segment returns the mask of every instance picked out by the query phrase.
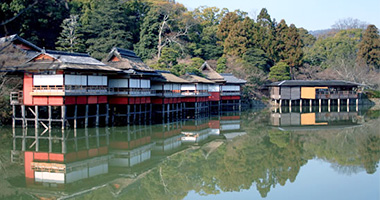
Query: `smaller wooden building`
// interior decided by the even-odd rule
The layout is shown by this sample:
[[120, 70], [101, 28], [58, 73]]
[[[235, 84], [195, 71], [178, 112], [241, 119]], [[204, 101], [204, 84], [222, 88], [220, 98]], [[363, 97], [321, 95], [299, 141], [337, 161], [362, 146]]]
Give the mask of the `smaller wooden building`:
[[343, 99], [348, 105], [352, 102], [358, 103], [359, 95], [361, 92], [360, 84], [352, 82], [339, 80], [315, 80], [311, 81], [301, 80], [284, 80], [286, 81], [276, 82], [268, 85], [270, 93], [270, 97], [274, 104], [284, 105], [285, 104], [292, 105], [296, 104], [301, 106], [306, 104], [310, 105], [330, 105], [331, 103], [339, 106]]

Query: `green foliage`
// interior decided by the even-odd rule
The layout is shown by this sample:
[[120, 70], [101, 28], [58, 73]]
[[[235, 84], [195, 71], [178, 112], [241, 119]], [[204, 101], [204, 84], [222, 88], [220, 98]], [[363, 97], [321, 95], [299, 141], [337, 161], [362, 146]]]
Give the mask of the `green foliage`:
[[324, 38], [320, 37], [314, 44], [313, 46], [306, 49], [305, 54], [304, 61], [312, 65], [322, 66], [323, 68], [327, 68], [331, 67], [336, 63], [342, 60], [350, 61], [354, 62], [356, 57], [357, 46], [360, 40], [362, 34], [362, 30], [358, 29], [353, 29], [349, 30], [342, 30], [340, 31], [332, 37], [328, 37]]
[[78, 22], [78, 16], [76, 15], [71, 15], [70, 18], [64, 19], [61, 25], [63, 29], [57, 42], [56, 41], [57, 48], [58, 50], [72, 52], [85, 52], [85, 47], [83, 39], [82, 40], [83, 34], [79, 33], [80, 25]]
[[223, 73], [227, 68], [227, 58], [225, 57], [220, 57], [217, 61], [217, 66], [216, 71], [219, 73]]
[[369, 98], [380, 98], [380, 91], [368, 89], [364, 91], [365, 93], [368, 97]]
[[168, 68], [169, 68], [177, 64], [177, 59], [180, 55], [180, 52], [177, 50], [173, 48], [169, 47], [164, 47], [162, 51], [162, 53], [160, 59], [159, 58], [158, 63], [162, 64]]
[[253, 20], [248, 17], [246, 17], [243, 21], [239, 21], [233, 25], [227, 37], [224, 42], [223, 47], [224, 45], [224, 53], [228, 55], [237, 56], [242, 56], [247, 50], [249, 48], [253, 46], [253, 39], [252, 39], [254, 24]]
[[243, 60], [248, 63], [249, 68], [254, 67], [267, 72], [269, 71], [269, 67], [270, 67], [268, 58], [266, 56], [265, 52], [262, 50], [258, 48], [249, 48], [245, 53], [243, 56]]
[[192, 58], [191, 61], [192, 61], [190, 65], [190, 67], [199, 68], [204, 64], [205, 60], [201, 59], [203, 58], [196, 57], [194, 58]]
[[274, 66], [270, 68], [269, 77], [271, 80], [275, 81], [286, 80], [290, 80], [290, 72], [289, 65], [284, 62], [279, 62]]
[[359, 44], [359, 49], [357, 55], [357, 57], [359, 61], [363, 61], [366, 63], [379, 69], [380, 67], [380, 39], [379, 32], [376, 26], [374, 25], [369, 25], [363, 35], [363, 37], [360, 43]]
[[128, 49], [132, 47], [131, 41], [132, 37], [132, 34], [129, 29], [129, 25], [133, 23], [125, 11], [126, 7], [121, 1], [115, 0], [94, 0], [89, 4], [90, 8], [87, 14], [82, 16], [81, 21], [83, 24], [83, 31], [87, 37], [86, 43], [88, 47], [87, 51], [94, 57], [98, 59], [104, 58], [111, 49], [115, 46]]
[[69, 11], [66, 7], [65, 1], [46, 0], [37, 2], [34, 0], [15, 0], [11, 1], [7, 0], [8, 1], [1, 1], [0, 6], [0, 17], [1, 21], [10, 19], [20, 13], [21, 13], [18, 17], [1, 27], [0, 31], [0, 35], [10, 35], [15, 33], [41, 47], [45, 47], [49, 49], [54, 49], [55, 45], [54, 43], [61, 32], [61, 27], [57, 25], [61, 24], [62, 20], [69, 17]]

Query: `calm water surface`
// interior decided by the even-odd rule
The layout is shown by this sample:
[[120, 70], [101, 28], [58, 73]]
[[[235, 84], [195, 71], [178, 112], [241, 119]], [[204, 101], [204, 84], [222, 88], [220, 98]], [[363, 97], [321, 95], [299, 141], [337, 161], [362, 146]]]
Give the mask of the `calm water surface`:
[[296, 108], [291, 111], [283, 108], [280, 112], [267, 109], [258, 111], [252, 110], [241, 113], [230, 113], [226, 115], [158, 125], [152, 125], [83, 129], [62, 131], [58, 130], [49, 131], [30, 129], [26, 130], [5, 128], [0, 129], [0, 199], [200, 199], [353, 199], [380, 200], [380, 176], [379, 172], [380, 148], [380, 111], [349, 109], [350, 113], [345, 109], [318, 110], [306, 108], [301, 110]]

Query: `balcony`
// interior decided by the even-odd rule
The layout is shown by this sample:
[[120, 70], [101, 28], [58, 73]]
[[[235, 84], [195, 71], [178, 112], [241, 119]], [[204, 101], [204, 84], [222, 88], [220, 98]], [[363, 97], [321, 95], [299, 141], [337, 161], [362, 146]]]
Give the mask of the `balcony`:
[[180, 90], [154, 90], [151, 92], [156, 94], [156, 96], [167, 97], [181, 97], [182, 95]]
[[358, 93], [355, 91], [335, 91], [331, 92], [327, 91], [321, 91], [316, 93], [316, 98], [319, 99], [345, 99], [354, 98], [358, 98]]
[[220, 95], [223, 96], [241, 96], [241, 92], [239, 91], [221, 91]]
[[194, 97], [192, 96], [203, 97], [210, 96], [210, 95], [207, 90], [187, 90], [185, 91], [181, 91], [181, 95], [184, 96], [189, 96]]
[[31, 94], [33, 96], [65, 96], [84, 95], [109, 95], [108, 87], [106, 86], [33, 86]]
[[110, 88], [110, 94], [116, 95], [131, 96], [154, 96], [156, 95], [154, 91], [153, 91], [149, 88]]

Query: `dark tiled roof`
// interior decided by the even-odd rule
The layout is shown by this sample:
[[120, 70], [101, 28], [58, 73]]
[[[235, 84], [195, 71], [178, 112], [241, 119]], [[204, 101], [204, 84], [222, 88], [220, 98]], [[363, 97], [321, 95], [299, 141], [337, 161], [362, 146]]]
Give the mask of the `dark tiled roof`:
[[244, 84], [248, 81], [246, 81], [242, 79], [240, 79], [229, 73], [221, 73], [220, 75], [223, 77], [226, 82], [226, 83], [237, 84]]
[[13, 35], [0, 38], [0, 43], [13, 42], [13, 43], [18, 41], [26, 45], [27, 46], [28, 46], [33, 49], [32, 50], [36, 51], [40, 51], [42, 50], [41, 48], [26, 40], [22, 38], [16, 34]]
[[78, 64], [95, 65], [100, 65], [98, 66], [105, 65], [105, 64], [93, 58], [87, 54], [81, 53], [74, 53], [58, 51], [50, 50], [46, 50], [46, 54], [51, 56], [60, 61], [63, 63], [72, 64]]
[[362, 84], [347, 81], [339, 80], [284, 80], [286, 81], [281, 81], [272, 83], [267, 86], [271, 86], [269, 87], [278, 86], [284, 86], [288, 87], [295, 86], [358, 86]]
[[[48, 50], [42, 50], [42, 52], [37, 55], [24, 64], [20, 66], [13, 67], [9, 70], [16, 71], [39, 70], [55, 70], [60, 69], [65, 70], [69, 69], [76, 70], [89, 70], [104, 71], [121, 72], [121, 70], [107, 65], [93, 58], [87, 54], [79, 53], [74, 53], [58, 51]], [[54, 60], [33, 60], [40, 55], [45, 55], [54, 58]]]

